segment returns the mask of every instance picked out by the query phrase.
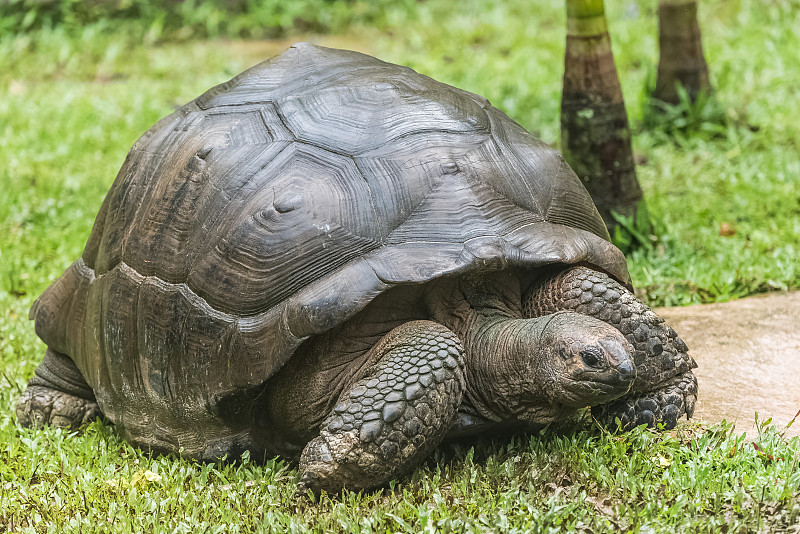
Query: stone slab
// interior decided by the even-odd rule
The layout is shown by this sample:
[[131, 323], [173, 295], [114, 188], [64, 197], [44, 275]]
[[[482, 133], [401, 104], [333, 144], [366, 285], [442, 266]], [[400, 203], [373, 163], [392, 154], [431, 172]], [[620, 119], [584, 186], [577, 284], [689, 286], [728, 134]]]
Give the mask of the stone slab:
[[[724, 419], [735, 424], [738, 431], [745, 431], [752, 436], [756, 411], [761, 422], [771, 416], [774, 425], [782, 429], [793, 419], [800, 409], [800, 291], [756, 296], [730, 302], [671, 308], [660, 308], [655, 310], [674, 328], [687, 344], [699, 367], [695, 370], [699, 385], [698, 401], [694, 418], [711, 423]], [[800, 435], [800, 415], [786, 432], [787, 436]]]

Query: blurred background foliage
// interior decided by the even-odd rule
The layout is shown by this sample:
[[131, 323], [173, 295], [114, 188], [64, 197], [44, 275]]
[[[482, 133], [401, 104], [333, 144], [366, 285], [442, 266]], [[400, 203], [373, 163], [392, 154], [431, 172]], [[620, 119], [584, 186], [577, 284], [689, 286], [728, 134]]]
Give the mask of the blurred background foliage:
[[179, 41], [190, 39], [239, 38], [257, 39], [281, 37], [294, 32], [330, 33], [343, 31], [353, 24], [378, 24], [384, 22], [383, 15], [388, 8], [411, 11], [416, 2], [407, 0], [204, 0], [5, 0], [1, 32], [5, 34], [19, 34], [37, 30], [60, 27], [71, 33], [80, 33], [87, 25], [98, 25], [101, 32], [119, 32], [121, 28], [146, 42]]

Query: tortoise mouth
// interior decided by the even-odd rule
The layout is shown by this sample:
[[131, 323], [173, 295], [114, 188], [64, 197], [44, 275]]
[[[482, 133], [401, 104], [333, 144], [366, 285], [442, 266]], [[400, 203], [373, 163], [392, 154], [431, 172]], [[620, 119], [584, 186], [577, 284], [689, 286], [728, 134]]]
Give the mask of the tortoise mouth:
[[595, 377], [587, 377], [584, 379], [578, 379], [567, 383], [564, 388], [563, 396], [560, 400], [563, 404], [578, 408], [588, 406], [605, 403], [621, 396], [628, 392], [633, 382], [632, 378], [630, 379], [620, 377], [612, 380], [594, 380]]

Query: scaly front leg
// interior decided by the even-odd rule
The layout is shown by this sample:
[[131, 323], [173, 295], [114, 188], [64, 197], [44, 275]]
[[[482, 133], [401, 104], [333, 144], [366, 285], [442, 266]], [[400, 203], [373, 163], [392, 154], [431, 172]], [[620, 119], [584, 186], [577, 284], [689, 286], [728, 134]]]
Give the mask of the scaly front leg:
[[370, 351], [367, 368], [360, 379], [342, 393], [335, 408], [322, 423], [320, 434], [305, 446], [300, 459], [301, 480], [298, 487], [302, 490], [337, 492], [344, 488], [358, 490], [382, 485], [413, 468], [439, 444], [452, 425], [464, 391], [463, 351], [460, 340], [452, 331], [433, 321], [412, 321], [393, 329]]

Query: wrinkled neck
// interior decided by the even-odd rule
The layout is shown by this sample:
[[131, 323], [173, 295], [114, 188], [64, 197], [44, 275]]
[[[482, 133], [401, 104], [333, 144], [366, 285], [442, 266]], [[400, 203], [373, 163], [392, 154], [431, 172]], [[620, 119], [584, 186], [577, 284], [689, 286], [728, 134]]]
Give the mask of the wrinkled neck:
[[531, 380], [529, 362], [525, 361], [526, 355], [524, 339], [532, 335], [536, 336], [537, 332], [532, 332], [528, 321], [519, 318], [483, 318], [475, 322], [474, 328], [468, 337], [465, 349], [468, 354], [467, 379], [467, 397], [478, 412], [485, 417], [498, 421], [518, 418], [525, 409], [524, 407], [542, 396], [539, 385]]
[[[531, 411], [544, 413], [552, 410], [544, 393], [549, 379], [542, 375], [548, 369], [534, 360], [542, 357], [540, 341], [547, 321], [522, 318], [519, 280], [508, 272], [498, 272], [472, 276], [457, 280], [444, 281], [427, 297], [432, 318], [454, 331], [461, 339], [465, 349], [466, 369], [466, 383], [465, 401], [476, 413], [492, 421], [505, 421], [518, 419], [531, 420]], [[533, 418], [544, 421], [552, 418], [544, 415]]]

